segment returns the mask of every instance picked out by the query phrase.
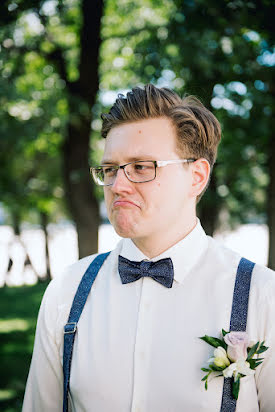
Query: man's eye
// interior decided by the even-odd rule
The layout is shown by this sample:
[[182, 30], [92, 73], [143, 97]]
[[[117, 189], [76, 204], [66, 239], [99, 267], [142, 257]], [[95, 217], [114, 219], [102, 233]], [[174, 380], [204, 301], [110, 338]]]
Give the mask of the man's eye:
[[143, 170], [147, 168], [147, 166], [145, 165], [140, 164], [136, 164], [135, 167], [136, 170]]
[[111, 175], [115, 174], [116, 172], [116, 168], [112, 167], [107, 167], [105, 168], [104, 169], [104, 175], [110, 176]]
[[153, 165], [145, 163], [146, 164], [140, 163], [136, 164], [135, 165], [135, 171], [140, 172], [145, 172], [150, 170], [154, 168]]

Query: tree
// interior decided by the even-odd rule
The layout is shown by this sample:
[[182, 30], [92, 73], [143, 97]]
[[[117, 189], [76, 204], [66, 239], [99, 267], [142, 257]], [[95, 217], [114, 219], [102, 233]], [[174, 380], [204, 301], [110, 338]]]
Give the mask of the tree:
[[[161, 4], [155, 0], [143, 0], [142, 4], [130, 1], [106, 0], [102, 19], [102, 2], [67, 0], [56, 2], [46, 1], [36, 2], [29, 0], [17, 7], [15, 3], [4, 2], [2, 39], [4, 53], [9, 56], [9, 64], [5, 63], [4, 70], [9, 79], [26, 78], [29, 65], [25, 63], [32, 59], [46, 77], [43, 81], [48, 86], [48, 95], [44, 102], [50, 102], [50, 114], [61, 105], [64, 113], [57, 115], [62, 125], [56, 132], [61, 136], [59, 149], [63, 157], [65, 189], [66, 197], [79, 234], [80, 256], [96, 251], [99, 216], [96, 198], [99, 192], [90, 186], [88, 172], [88, 159], [98, 159], [98, 133], [100, 126], [99, 116], [101, 109], [107, 110], [111, 91], [127, 90], [134, 85], [152, 82], [160, 86], [169, 85], [181, 94], [186, 92], [198, 95], [209, 108], [215, 112], [223, 127], [223, 139], [220, 150], [218, 163], [211, 180], [209, 189], [199, 205], [200, 215], [207, 232], [211, 234], [221, 225], [264, 220], [267, 213], [270, 230], [270, 258], [275, 255], [273, 243], [274, 225], [274, 205], [273, 151], [271, 130], [274, 107], [274, 86], [272, 82], [274, 33], [271, 9], [272, 1], [195, 1], [164, 0]], [[35, 19], [38, 28], [35, 33], [26, 28], [26, 18]], [[60, 87], [62, 96], [58, 99], [52, 85]], [[23, 38], [17, 30], [25, 26]], [[91, 133], [91, 119], [94, 128]], [[271, 196], [267, 202], [267, 192]]]
[[[106, 15], [109, 22], [109, 28], [103, 26], [105, 40], [102, 47], [108, 50], [116, 50], [114, 54], [110, 53], [105, 61], [101, 83], [104, 88], [119, 88], [119, 81], [124, 80], [124, 88], [129, 87], [135, 77], [139, 81], [171, 86], [181, 94], [190, 93], [200, 96], [205, 105], [216, 113], [223, 126], [223, 138], [220, 150], [218, 165], [215, 169], [208, 190], [199, 205], [199, 212], [206, 231], [211, 234], [221, 225], [262, 221], [264, 216], [268, 214], [270, 233], [270, 256], [275, 256], [275, 252], [272, 239], [275, 230], [271, 216], [274, 211], [274, 196], [267, 201], [267, 193], [275, 193], [271, 165], [274, 165], [273, 157], [269, 160], [269, 153], [273, 153], [268, 143], [274, 140], [271, 134], [271, 115], [274, 105], [272, 90], [273, 63], [269, 64], [273, 56], [274, 36], [271, 1], [196, 1], [183, 2], [176, 0], [172, 2], [163, 2], [161, 8], [157, 2], [146, 2], [148, 8], [126, 2], [120, 3], [108, 2]], [[110, 23], [126, 13], [129, 18], [117, 25], [115, 30], [110, 29]], [[114, 17], [114, 8], [120, 13]], [[268, 190], [268, 173], [270, 177], [270, 185]], [[226, 224], [222, 216], [226, 216]], [[275, 265], [270, 261], [271, 268]]]
[[[60, 132], [64, 133], [60, 148], [63, 158], [63, 167], [65, 194], [69, 208], [77, 229], [79, 241], [79, 253], [80, 257], [97, 252], [97, 237], [99, 221], [99, 214], [97, 200], [92, 190], [88, 168], [88, 162], [92, 114], [91, 109], [95, 102], [98, 89], [98, 57], [100, 42], [100, 22], [103, 4], [100, 0], [91, 2], [87, 0], [58, 2], [42, 1], [38, 2], [29, 0], [19, 5], [5, 0], [2, 5], [1, 21], [2, 25], [2, 40], [5, 50], [6, 58], [5, 71], [11, 65], [8, 77], [16, 81], [27, 76], [28, 60], [39, 61], [42, 72], [48, 77], [44, 81], [44, 88], [63, 88], [63, 101], [55, 99], [54, 106], [58, 112], [58, 105], [65, 106], [65, 112], [62, 118], [57, 117], [56, 122], [62, 123], [66, 117], [64, 128]], [[40, 92], [34, 88], [33, 93]], [[25, 103], [31, 104], [31, 100]]]

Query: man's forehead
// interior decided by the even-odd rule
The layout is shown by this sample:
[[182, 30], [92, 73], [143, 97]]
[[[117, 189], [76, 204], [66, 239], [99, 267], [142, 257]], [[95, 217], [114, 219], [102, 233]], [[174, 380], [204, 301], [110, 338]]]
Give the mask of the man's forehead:
[[110, 130], [105, 141], [104, 155], [102, 160], [106, 163], [109, 162], [114, 163], [129, 162], [137, 160], [160, 160], [167, 154], [175, 152], [175, 137], [173, 128], [170, 122], [167, 118], [160, 118], [156, 119], [147, 119], [143, 121], [123, 124], [122, 126], [117, 126]]
[[176, 152], [174, 146], [171, 142], [165, 142], [154, 139], [149, 137], [150, 138], [134, 143], [132, 139], [121, 141], [123, 140], [118, 139], [117, 143], [115, 137], [112, 145], [107, 140], [105, 143], [105, 148], [104, 153], [102, 159], [102, 163], [115, 163], [119, 164], [131, 162], [141, 160], [161, 160], [169, 156], [173, 156]]

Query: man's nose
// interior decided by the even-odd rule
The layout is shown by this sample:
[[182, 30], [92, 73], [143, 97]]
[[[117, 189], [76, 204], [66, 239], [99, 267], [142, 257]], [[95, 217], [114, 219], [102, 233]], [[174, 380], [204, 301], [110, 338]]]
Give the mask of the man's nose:
[[128, 191], [132, 189], [133, 184], [126, 176], [123, 169], [119, 169], [117, 172], [114, 182], [111, 187], [111, 190], [114, 192]]

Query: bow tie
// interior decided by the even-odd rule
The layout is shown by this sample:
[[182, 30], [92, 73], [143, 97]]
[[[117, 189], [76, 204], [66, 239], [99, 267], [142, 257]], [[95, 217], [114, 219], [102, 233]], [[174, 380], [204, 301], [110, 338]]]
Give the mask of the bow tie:
[[169, 258], [162, 259], [158, 261], [154, 262], [150, 261], [140, 261], [142, 262], [131, 261], [119, 255], [118, 270], [123, 284], [133, 282], [143, 277], [150, 277], [164, 286], [168, 288], [172, 288], [174, 273], [172, 260]]

